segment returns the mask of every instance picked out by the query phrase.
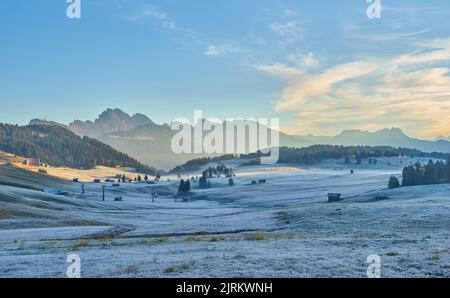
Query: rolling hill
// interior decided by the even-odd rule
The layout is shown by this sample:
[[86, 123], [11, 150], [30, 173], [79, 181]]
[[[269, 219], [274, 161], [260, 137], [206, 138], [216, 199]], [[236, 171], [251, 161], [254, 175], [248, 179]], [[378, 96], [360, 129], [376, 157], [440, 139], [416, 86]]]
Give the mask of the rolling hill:
[[100, 165], [115, 167], [113, 166], [131, 167], [135, 168], [139, 171], [153, 174], [157, 173], [156, 169], [146, 166], [140, 163], [135, 159], [97, 140], [86, 137], [81, 138], [69, 130], [59, 126], [44, 125], [22, 126], [4, 124], [0, 124], [0, 150], [13, 154], [23, 156], [29, 158], [38, 158], [42, 161], [54, 166], [64, 166], [74, 168], [90, 168]]

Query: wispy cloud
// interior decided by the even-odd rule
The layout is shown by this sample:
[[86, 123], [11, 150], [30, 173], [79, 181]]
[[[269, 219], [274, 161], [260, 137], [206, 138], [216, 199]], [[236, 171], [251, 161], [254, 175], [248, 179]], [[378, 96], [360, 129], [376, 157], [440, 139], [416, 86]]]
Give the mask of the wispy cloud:
[[220, 54], [219, 51], [215, 45], [209, 45], [205, 52], [204, 53], [205, 55], [212, 56], [216, 56]]
[[436, 11], [440, 9], [436, 7], [414, 6], [393, 6], [385, 5], [385, 3], [382, 3], [382, 10], [385, 11], [389, 12], [406, 13], [416, 13], [425, 12]]
[[291, 67], [281, 63], [276, 63], [274, 64], [264, 65], [260, 65], [256, 66], [256, 69], [262, 72], [275, 76], [291, 79], [302, 74], [301, 70], [294, 67]]
[[206, 56], [221, 56], [227, 54], [241, 52], [241, 47], [235, 42], [211, 42], [209, 38], [203, 36], [198, 32], [180, 25], [167, 13], [152, 5], [146, 4], [127, 15], [122, 15], [123, 18], [132, 21], [140, 21], [147, 18], [150, 18], [154, 20], [164, 29], [169, 30], [177, 34], [173, 39], [176, 40], [183, 44], [192, 44], [201, 48], [203, 52]]
[[320, 62], [318, 57], [317, 56], [314, 52], [309, 52], [309, 53], [305, 55], [300, 53], [293, 53], [289, 54], [287, 58], [292, 62], [298, 67], [303, 70], [308, 69], [315, 69], [319, 66]]
[[[133, 22], [142, 22], [147, 19], [151, 19], [164, 30], [173, 33], [172, 39], [183, 45], [192, 46], [204, 46], [205, 42], [200, 38], [200, 34], [194, 30], [186, 27], [179, 24], [166, 12], [161, 10], [158, 7], [145, 3], [139, 6], [132, 8], [131, 12], [123, 13], [119, 15], [125, 20]], [[127, 7], [128, 11], [131, 8]]]
[[420, 35], [421, 35], [430, 31], [430, 29], [423, 29], [423, 30], [411, 32], [400, 32], [384, 34], [374, 35], [366, 35], [366, 38], [370, 39], [372, 41], [385, 41], [398, 40], [403, 38], [407, 38], [414, 37]]
[[[429, 28], [422, 28], [418, 30], [411, 31], [411, 28], [408, 26], [406, 21], [400, 18], [400, 19], [393, 18], [381, 24], [380, 27], [374, 27], [378, 31], [383, 31], [380, 33], [374, 33], [374, 28], [372, 27], [359, 25], [351, 22], [344, 22], [342, 26], [345, 33], [344, 37], [349, 40], [353, 39], [364, 42], [389, 42], [394, 41], [397, 43], [401, 41], [410, 41], [414, 40], [427, 33], [432, 30]], [[409, 29], [410, 31], [406, 30]]]
[[284, 9], [283, 12], [283, 16], [286, 17], [294, 17], [298, 15], [297, 11], [290, 9]]
[[[450, 119], [447, 115], [450, 108], [450, 68], [438, 65], [450, 62], [450, 48], [447, 39], [439, 39], [422, 43], [433, 50], [419, 49], [417, 52], [384, 59], [377, 58], [361, 60], [336, 65], [315, 74], [304, 73], [299, 77], [300, 69], [285, 65], [278, 67], [278, 72], [271, 69], [257, 68], [261, 71], [282, 77], [287, 79], [287, 84], [275, 106], [277, 111], [294, 113], [298, 119], [295, 127], [296, 133], [321, 133], [326, 132], [332, 134], [348, 128], [375, 129], [384, 128], [388, 122], [414, 132], [423, 137], [431, 137], [441, 134], [450, 135]], [[279, 71], [283, 69], [290, 71]]]
[[210, 56], [219, 56], [224, 54], [233, 53], [237, 53], [241, 51], [240, 47], [236, 45], [228, 44], [211, 44], [209, 45], [208, 45], [204, 53], [205, 55]]
[[[299, 11], [289, 8], [273, 11], [260, 23], [260, 27], [232, 40], [225, 40], [217, 36], [203, 35], [180, 25], [167, 13], [153, 6], [147, 6], [130, 15], [129, 19], [135, 21], [151, 18], [164, 29], [177, 34], [180, 39], [193, 43], [206, 57], [215, 58], [231, 54], [239, 54], [241, 65], [249, 65], [259, 71], [285, 80], [286, 84], [275, 103], [274, 108], [277, 112], [292, 113], [297, 120], [292, 133], [307, 133], [332, 134], [344, 129], [358, 128], [371, 130], [393, 126], [398, 126], [419, 136], [432, 137], [441, 134], [450, 136], [450, 121], [447, 115], [450, 108], [450, 38], [423, 40], [433, 29], [432, 24], [416, 23], [410, 17], [429, 10], [425, 8], [405, 7], [383, 7], [384, 17], [381, 23], [354, 23], [344, 20], [341, 45], [322, 51], [319, 45], [311, 46], [313, 37], [322, 32], [314, 31], [314, 26], [324, 27], [304, 17]], [[342, 48], [343, 43], [350, 53], [337, 53], [335, 48]], [[385, 45], [396, 45], [382, 54], [380, 48]], [[343, 57], [332, 57], [333, 53]], [[361, 49], [359, 53], [355, 49]]]
[[450, 49], [450, 38], [435, 38], [437, 39], [425, 40], [421, 40], [416, 42], [417, 46], [426, 48], [435, 49]]
[[302, 26], [298, 23], [294, 21], [287, 21], [289, 22], [279, 23], [275, 23], [269, 24], [269, 29], [278, 35], [279, 38], [282, 43], [287, 43], [285, 44], [302, 41], [305, 37], [305, 31]]
[[156, 20], [162, 27], [170, 29], [175, 29], [178, 27], [175, 23], [166, 13], [161, 11], [154, 6], [146, 4], [141, 7], [141, 8], [136, 10], [129, 14], [123, 15], [121, 16], [125, 19], [133, 21], [137, 21], [149, 17]]

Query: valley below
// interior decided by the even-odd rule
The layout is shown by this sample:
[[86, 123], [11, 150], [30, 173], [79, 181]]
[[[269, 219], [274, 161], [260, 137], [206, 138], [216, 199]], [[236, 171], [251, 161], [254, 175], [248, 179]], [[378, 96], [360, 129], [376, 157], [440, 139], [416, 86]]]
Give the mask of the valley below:
[[[381, 257], [381, 277], [449, 277], [450, 271], [450, 185], [446, 184], [387, 189], [387, 181], [391, 175], [401, 176], [402, 166], [418, 160], [406, 158], [380, 158], [378, 164], [346, 165], [340, 160], [327, 160], [312, 166], [290, 164], [239, 167], [234, 159], [227, 164], [235, 169], [234, 186], [229, 186], [227, 178], [213, 178], [209, 189], [199, 189], [197, 184], [193, 184], [190, 194], [184, 197], [177, 194], [179, 179], [167, 176], [155, 183], [122, 183], [117, 188], [108, 183], [85, 182], [83, 195], [80, 183], [18, 169], [5, 165], [0, 166], [0, 277], [65, 277], [68, 266], [67, 256], [76, 253], [81, 259], [81, 277], [365, 277], [368, 268], [367, 257], [374, 253]], [[65, 197], [37, 190], [37, 185], [61, 189], [68, 193]], [[327, 193], [341, 192], [343, 200], [336, 203], [327, 203]], [[102, 197], [102, 185], [105, 185], [105, 201]], [[265, 183], [251, 183], [265, 179]], [[16, 186], [10, 181], [19, 181]], [[123, 201], [115, 201], [119, 196]]]

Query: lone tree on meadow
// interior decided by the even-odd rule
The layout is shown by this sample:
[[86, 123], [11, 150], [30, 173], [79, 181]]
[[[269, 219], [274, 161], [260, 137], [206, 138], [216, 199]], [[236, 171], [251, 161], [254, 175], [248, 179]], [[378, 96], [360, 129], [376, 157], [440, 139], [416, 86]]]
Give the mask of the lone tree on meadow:
[[391, 176], [388, 183], [388, 188], [391, 189], [397, 188], [400, 187], [400, 183], [397, 177], [393, 176]]

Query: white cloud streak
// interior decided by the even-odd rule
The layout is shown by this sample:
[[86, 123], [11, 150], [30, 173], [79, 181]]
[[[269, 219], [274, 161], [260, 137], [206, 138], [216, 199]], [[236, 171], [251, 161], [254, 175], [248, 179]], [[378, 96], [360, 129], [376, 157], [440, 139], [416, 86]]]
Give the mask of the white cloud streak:
[[258, 70], [287, 79], [287, 84], [275, 105], [276, 111], [295, 113], [297, 120], [294, 133], [322, 133], [333, 134], [345, 129], [380, 129], [389, 126], [397, 126], [423, 137], [430, 137], [450, 134], [450, 119], [447, 114], [450, 109], [450, 69], [444, 65], [450, 62], [450, 39], [439, 39], [420, 43], [426, 47], [416, 52], [386, 59], [367, 59], [336, 65], [317, 73], [302, 73], [301, 69], [286, 65], [276, 64], [256, 67]]
[[230, 44], [210, 44], [205, 51], [204, 54], [208, 56], [218, 56], [230, 53], [237, 53], [241, 51], [240, 47]]
[[290, 22], [278, 23], [273, 23], [269, 25], [269, 29], [275, 33], [277, 34], [280, 39], [280, 42], [288, 44], [290, 43], [302, 41], [304, 39], [305, 35], [304, 29], [296, 22], [292, 21], [288, 21]]

